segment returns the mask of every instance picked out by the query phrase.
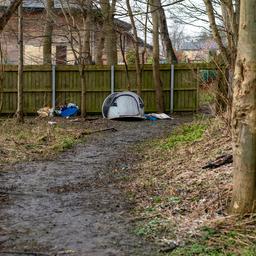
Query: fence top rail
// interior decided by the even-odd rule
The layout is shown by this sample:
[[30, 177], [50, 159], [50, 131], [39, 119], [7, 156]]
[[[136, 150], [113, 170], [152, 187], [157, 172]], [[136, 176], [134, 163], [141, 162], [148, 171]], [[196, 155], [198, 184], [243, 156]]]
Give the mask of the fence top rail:
[[[181, 63], [179, 64], [175, 64], [174, 66], [175, 70], [185, 70], [206, 69], [218, 69], [219, 67], [213, 63]], [[25, 65], [24, 67], [24, 71], [38, 71], [36, 72], [44, 71], [49, 72], [53, 69], [51, 65]], [[86, 67], [85, 65], [85, 70], [92, 71], [110, 71], [111, 67], [108, 65], [87, 65]], [[77, 65], [57, 65], [56, 67], [56, 71], [79, 71], [79, 66]], [[16, 71], [18, 70], [18, 66], [16, 65], [0, 65], [0, 70], [5, 71]], [[170, 70], [171, 66], [171, 64], [161, 64], [160, 66], [160, 70]], [[125, 65], [115, 65], [115, 70], [118, 71], [126, 70]], [[145, 64], [144, 66], [144, 70], [152, 70], [152, 64]], [[127, 69], [131, 71], [136, 70], [136, 69], [135, 65], [129, 65]]]

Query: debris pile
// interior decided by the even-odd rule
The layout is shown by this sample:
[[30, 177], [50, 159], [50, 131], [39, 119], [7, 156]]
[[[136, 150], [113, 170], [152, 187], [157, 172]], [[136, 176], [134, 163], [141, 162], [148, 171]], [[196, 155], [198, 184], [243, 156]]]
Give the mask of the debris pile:
[[64, 105], [54, 109], [55, 108], [46, 107], [40, 108], [37, 112], [39, 116], [43, 118], [51, 116], [60, 116], [66, 118], [72, 117], [78, 115], [79, 113], [79, 108], [76, 104], [72, 103], [69, 103]]

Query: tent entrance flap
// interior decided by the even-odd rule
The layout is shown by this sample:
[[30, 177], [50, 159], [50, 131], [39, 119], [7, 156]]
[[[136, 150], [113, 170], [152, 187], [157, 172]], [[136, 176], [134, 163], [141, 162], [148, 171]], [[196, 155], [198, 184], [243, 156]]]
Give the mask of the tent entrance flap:
[[128, 95], [123, 95], [125, 96], [119, 97], [117, 98], [115, 102], [117, 106], [118, 110], [118, 114], [121, 116], [135, 116], [139, 115], [139, 107], [137, 101], [132, 96]]

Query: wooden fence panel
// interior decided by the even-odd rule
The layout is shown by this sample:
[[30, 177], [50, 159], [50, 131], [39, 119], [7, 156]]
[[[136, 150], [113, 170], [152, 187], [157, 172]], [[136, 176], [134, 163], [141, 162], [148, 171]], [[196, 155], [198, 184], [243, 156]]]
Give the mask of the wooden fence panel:
[[[39, 65], [37, 66], [25, 66], [24, 73], [24, 109], [26, 113], [35, 113], [40, 108], [44, 106], [51, 106], [52, 88], [52, 70], [50, 65]], [[175, 64], [174, 87], [174, 111], [196, 111], [198, 102], [198, 74], [200, 69], [217, 69], [213, 66], [204, 64]], [[111, 92], [111, 66], [87, 66], [85, 70], [86, 78], [86, 87], [87, 91], [86, 98], [87, 113], [100, 113], [102, 104], [104, 100]], [[81, 81], [78, 66], [63, 66], [61, 65], [56, 67], [56, 106], [62, 105], [69, 102], [73, 102], [80, 106], [81, 100]], [[3, 87], [4, 88], [2, 113], [6, 113], [11, 114], [15, 113], [17, 98], [17, 66], [6, 65], [5, 68]], [[152, 65], [145, 65], [142, 74], [142, 97], [144, 101], [146, 112], [156, 112], [155, 91], [153, 78]], [[170, 109], [171, 68], [171, 65], [160, 65], [160, 74], [164, 92], [165, 106], [167, 113]], [[128, 89], [127, 73], [124, 65], [115, 66], [115, 91], [123, 91]], [[132, 91], [136, 92], [136, 73], [135, 66], [128, 66], [128, 75], [132, 87]]]

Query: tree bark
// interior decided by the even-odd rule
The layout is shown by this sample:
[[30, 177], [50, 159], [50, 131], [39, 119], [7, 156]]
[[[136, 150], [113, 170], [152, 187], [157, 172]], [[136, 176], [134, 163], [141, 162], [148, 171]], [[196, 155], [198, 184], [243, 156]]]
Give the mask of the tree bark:
[[54, 0], [47, 0], [46, 3], [46, 22], [44, 30], [43, 49], [43, 63], [46, 64], [52, 64], [52, 40], [53, 26], [53, 22], [52, 13], [54, 6]]
[[84, 36], [83, 40], [82, 53], [83, 63], [86, 64], [92, 64], [92, 60], [90, 43], [91, 39], [91, 24], [92, 26], [91, 18], [92, 6], [91, 0], [87, 0], [86, 3], [86, 12], [84, 12], [84, 21], [85, 19], [84, 26]]
[[159, 55], [159, 21], [157, 4], [157, 0], [150, 0], [150, 9], [152, 17], [153, 29], [153, 76], [155, 85], [156, 97], [156, 106], [157, 112], [162, 113], [164, 112], [164, 98], [162, 85], [160, 77]]
[[241, 0], [238, 51], [235, 72], [233, 102], [232, 125], [234, 165], [233, 190], [231, 209], [232, 213], [238, 214], [242, 214], [251, 212], [255, 212], [256, 208], [256, 50], [256, 18], [255, 20], [256, 7], [255, 0]]
[[164, 9], [161, 4], [161, 0], [157, 0], [159, 15], [159, 22], [160, 32], [163, 44], [165, 49], [166, 57], [168, 61], [168, 63], [173, 63], [171, 64], [177, 63], [177, 58], [175, 54], [171, 40], [169, 34], [168, 29], [165, 12]]
[[217, 43], [222, 55], [224, 61], [227, 65], [229, 62], [229, 58], [227, 50], [224, 45], [217, 26], [214, 14], [214, 9], [211, 0], [204, 0], [209, 21], [211, 30], [212, 30], [213, 37], [216, 43]]
[[137, 93], [140, 97], [141, 95], [141, 88], [142, 80], [141, 82], [142, 70], [140, 64], [139, 47], [139, 43], [137, 31], [134, 18], [129, 0], [126, 0], [127, 9], [128, 11], [128, 15], [129, 15], [132, 27], [134, 40], [135, 54], [135, 59], [136, 77], [136, 81]]
[[23, 103], [23, 66], [24, 62], [23, 58], [24, 54], [23, 41], [23, 9], [22, 4], [21, 4], [18, 9], [18, 39], [19, 55], [18, 74], [17, 93], [17, 109], [16, 114], [17, 122], [22, 123], [24, 122]]
[[9, 6], [0, 18], [0, 32], [2, 32], [4, 28], [14, 13], [18, 8], [19, 6], [22, 2], [22, 0], [13, 0], [10, 4]]
[[95, 64], [100, 65], [104, 64], [103, 63], [103, 52], [105, 39], [104, 36], [103, 29], [102, 27], [97, 38], [96, 45], [95, 60]]
[[109, 65], [113, 65], [117, 64], [117, 39], [114, 24], [114, 15], [116, 3], [116, 0], [112, 0], [112, 3], [110, 4], [109, 0], [100, 0], [100, 4], [102, 12], [103, 18], [103, 27], [105, 42], [105, 47], [104, 47], [107, 58], [107, 64]]

